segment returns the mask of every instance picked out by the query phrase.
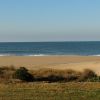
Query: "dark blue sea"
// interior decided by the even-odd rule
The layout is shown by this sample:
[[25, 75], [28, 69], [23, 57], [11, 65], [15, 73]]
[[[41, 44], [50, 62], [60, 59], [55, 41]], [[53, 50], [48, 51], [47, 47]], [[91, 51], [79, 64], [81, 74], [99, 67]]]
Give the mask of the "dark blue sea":
[[75, 55], [90, 56], [100, 56], [100, 42], [7, 42], [9, 43], [5, 42], [6, 43], [1, 42], [0, 45], [0, 56], [12, 56], [10, 55], [15, 56], [38, 56], [53, 55]]

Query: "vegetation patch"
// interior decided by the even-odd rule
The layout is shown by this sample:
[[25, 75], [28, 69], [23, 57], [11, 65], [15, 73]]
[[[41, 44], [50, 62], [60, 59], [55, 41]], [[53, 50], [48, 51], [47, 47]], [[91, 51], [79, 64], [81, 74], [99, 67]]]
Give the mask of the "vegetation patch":
[[29, 73], [27, 69], [23, 67], [21, 67], [15, 71], [13, 75], [13, 78], [23, 80], [21, 81], [32, 82], [33, 80], [33, 76]]
[[0, 78], [1, 82], [0, 80], [1, 84], [2, 82], [6, 83], [21, 82], [51, 82], [49, 83], [56, 82], [100, 82], [100, 76], [96, 75], [96, 73], [91, 70], [87, 69], [86, 69], [82, 72], [75, 71], [70, 69], [64, 70], [47, 69], [35, 70], [29, 70], [24, 67], [19, 67], [21, 68], [16, 69], [13, 67], [0, 67]]

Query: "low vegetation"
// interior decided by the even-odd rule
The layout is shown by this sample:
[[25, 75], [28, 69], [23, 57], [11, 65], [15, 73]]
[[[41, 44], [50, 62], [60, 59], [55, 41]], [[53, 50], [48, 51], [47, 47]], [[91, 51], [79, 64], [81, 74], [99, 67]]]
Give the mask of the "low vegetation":
[[87, 69], [86, 69], [82, 72], [80, 72], [68, 69], [66, 70], [59, 70], [49, 69], [33, 70], [29, 70], [24, 67], [19, 67], [21, 68], [16, 69], [12, 66], [10, 67], [0, 67], [0, 80], [1, 80], [0, 82], [10, 83], [15, 82], [52, 82], [50, 83], [55, 82], [88, 82], [86, 81], [91, 82], [100, 82], [100, 77], [96, 75], [96, 73], [91, 70]]
[[33, 76], [29, 73], [27, 69], [23, 67], [20, 67], [20, 68], [16, 70], [13, 74], [13, 78], [15, 79], [19, 79], [23, 81], [32, 82], [33, 80]]
[[100, 100], [100, 83], [96, 82], [80, 82], [74, 83], [76, 82], [59, 83], [43, 83], [39, 82], [37, 83], [33, 82], [35, 83], [25, 83], [9, 84], [0, 84], [0, 100]]
[[83, 72], [79, 72], [72, 70], [59, 70], [49, 69], [33, 70], [29, 70], [23, 67], [16, 69], [12, 66], [10, 67], [6, 67], [2, 66], [4, 67], [0, 67], [0, 100], [99, 100], [100, 98], [100, 76], [96, 75], [96, 73], [91, 70], [87, 69], [86, 68]]

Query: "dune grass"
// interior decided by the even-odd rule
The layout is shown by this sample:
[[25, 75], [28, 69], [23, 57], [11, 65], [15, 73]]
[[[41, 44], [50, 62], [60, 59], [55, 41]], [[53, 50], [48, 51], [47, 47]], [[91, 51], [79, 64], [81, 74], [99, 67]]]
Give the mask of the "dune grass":
[[49, 69], [33, 70], [29, 70], [24, 67], [19, 67], [21, 68], [16, 69], [12, 66], [10, 67], [0, 67], [0, 83], [13, 83], [14, 81], [16, 84], [18, 80], [18, 82], [21, 81], [19, 82], [23, 81], [26, 82], [24, 81], [29, 82], [44, 82], [42, 81], [48, 82], [52, 82], [50, 83], [55, 82], [88, 82], [86, 81], [90, 82], [88, 81], [93, 82], [100, 82], [100, 76], [97, 75], [94, 71], [87, 69], [86, 69], [82, 72], [75, 71], [70, 69], [65, 70]]

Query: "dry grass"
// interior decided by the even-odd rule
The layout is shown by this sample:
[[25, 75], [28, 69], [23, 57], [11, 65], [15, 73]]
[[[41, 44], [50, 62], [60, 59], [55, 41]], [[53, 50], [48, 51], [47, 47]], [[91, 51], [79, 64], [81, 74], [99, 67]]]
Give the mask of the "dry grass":
[[40, 83], [24, 83], [8, 84], [4, 85], [6, 84], [0, 84], [0, 100], [99, 100], [100, 98], [100, 83], [95, 83], [97, 82], [93, 83], [89, 82], [82, 83], [84, 82], [79, 83], [81, 82], [75, 83], [76, 82], [65, 83], [44, 83], [38, 82]]
[[[94, 77], [95, 73], [93, 71], [89, 70], [84, 70], [84, 72], [79, 72], [72, 70], [57, 70], [49, 69], [35, 70], [31, 70], [27, 72], [31, 73], [37, 80], [33, 80], [35, 81], [39, 81], [38, 80], [38, 79], [42, 79], [41, 82], [29, 82], [28, 83], [13, 79], [12, 77], [13, 73], [15, 73], [17, 69], [11, 66], [12, 67], [1, 67], [0, 70], [0, 100], [99, 100], [100, 98], [100, 82], [78, 82], [77, 79], [81, 78], [79, 77], [86, 78], [92, 76]], [[46, 79], [47, 79], [53, 83], [51, 83], [43, 82], [45, 78]], [[60, 79], [66, 80], [60, 83], [58, 81], [63, 81]], [[74, 82], [69, 82], [69, 81], [73, 81]], [[54, 84], [55, 79], [56, 81]]]
[[[54, 82], [70, 82], [75, 81], [73, 82], [87, 81], [87, 79], [92, 79], [95, 77], [99, 77], [91, 70], [87, 69], [84, 70], [84, 72], [80, 72], [68, 69], [67, 70], [63, 70], [49, 69], [43, 69], [39, 70], [28, 70], [29, 74], [33, 76], [34, 78], [33, 82], [34, 81], [39, 81]], [[0, 82], [5, 82], [3, 83], [7, 82], [9, 83], [10, 81], [11, 83], [16, 81], [15, 80], [13, 77], [14, 73], [18, 70], [20, 69], [15, 69], [14, 66], [9, 66], [11, 67], [2, 66], [4, 67], [0, 67]], [[25, 69], [27, 70], [26, 67]], [[23, 75], [22, 77], [24, 77]], [[96, 79], [98, 78], [95, 78]]]
[[3, 67], [0, 67], [0, 83], [4, 83], [8, 82], [8, 84], [11, 80], [12, 81], [13, 77], [12, 79], [12, 74], [17, 70], [13, 67], [15, 66], [8, 66], [10, 67], [5, 66], [1, 66]]
[[86, 79], [90, 79], [94, 77], [97, 77], [96, 73], [89, 69], [85, 69], [83, 73], [81, 73], [80, 78], [79, 76], [78, 81], [85, 81]]
[[62, 80], [66, 81], [70, 81], [74, 79], [77, 79], [80, 75], [82, 73], [78, 72], [77, 72], [73, 70], [68, 69], [70, 70], [62, 70], [48, 69], [43, 69], [39, 70], [31, 71], [31, 73], [36, 79], [41, 81], [42, 80], [48, 80], [46, 81], [51, 80], [51, 82], [54, 81], [64, 81]]

